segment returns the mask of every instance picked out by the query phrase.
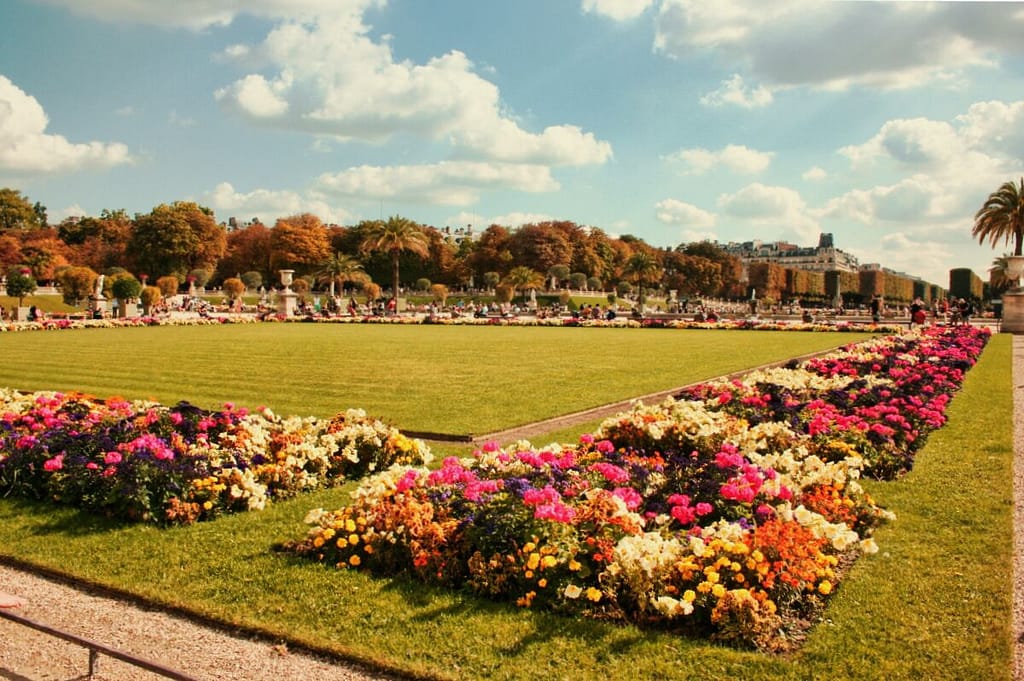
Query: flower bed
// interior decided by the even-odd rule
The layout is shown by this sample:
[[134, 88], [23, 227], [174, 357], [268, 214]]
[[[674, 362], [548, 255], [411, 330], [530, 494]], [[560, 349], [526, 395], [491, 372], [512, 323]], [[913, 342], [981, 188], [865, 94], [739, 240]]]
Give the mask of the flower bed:
[[[308, 514], [309, 533], [286, 548], [337, 567], [367, 569], [379, 574], [406, 573], [427, 582], [467, 589], [485, 596], [572, 614], [670, 626], [725, 641], [771, 651], [790, 647], [842, 578], [842, 566], [861, 552], [877, 551], [871, 536], [875, 527], [894, 516], [877, 506], [857, 481], [871, 458], [857, 449], [880, 435], [896, 457], [909, 466], [910, 456], [900, 453], [942, 422], [942, 408], [984, 345], [988, 332], [966, 327], [874, 340], [803, 365], [791, 377], [781, 371], [734, 384], [709, 384], [692, 392], [696, 400], [671, 400], [614, 417], [574, 446], [486, 445], [470, 460], [446, 459], [438, 471], [399, 465], [368, 478], [354, 493], [353, 505], [332, 512], [316, 509]], [[808, 397], [833, 393], [839, 397], [820, 405]], [[744, 406], [737, 414], [726, 406], [735, 402]], [[917, 410], [903, 421], [900, 409]], [[864, 429], [871, 413], [878, 418]], [[873, 403], [866, 394], [885, 398]]]
[[165, 524], [188, 523], [231, 512], [262, 508], [267, 502], [366, 475], [396, 463], [427, 464], [431, 453], [421, 441], [413, 440], [358, 410], [350, 410], [327, 421], [305, 418], [279, 418], [267, 409], [252, 412], [227, 405], [221, 411], [206, 411], [183, 402], [172, 408], [149, 402], [130, 402], [117, 398], [102, 400], [83, 395], [47, 392], [24, 394], [0, 389], [0, 489], [2, 493], [56, 501], [119, 518]]
[[207, 326], [231, 324], [276, 323], [356, 324], [411, 325], [426, 324], [452, 326], [535, 326], [558, 327], [612, 328], [716, 329], [727, 330], [776, 330], [815, 332], [864, 332], [899, 333], [904, 327], [896, 324], [878, 324], [846, 321], [813, 323], [759, 319], [722, 320], [714, 322], [700, 322], [683, 319], [652, 318], [637, 320], [623, 316], [612, 320], [577, 319], [570, 317], [539, 318], [535, 317], [500, 317], [478, 318], [467, 316], [454, 318], [405, 315], [390, 316], [324, 317], [287, 317], [272, 314], [262, 319], [252, 315], [232, 315], [205, 317], [157, 317], [149, 316], [126, 318], [94, 319], [46, 319], [34, 322], [0, 322], [0, 333], [9, 332], [45, 331], [158, 326]]

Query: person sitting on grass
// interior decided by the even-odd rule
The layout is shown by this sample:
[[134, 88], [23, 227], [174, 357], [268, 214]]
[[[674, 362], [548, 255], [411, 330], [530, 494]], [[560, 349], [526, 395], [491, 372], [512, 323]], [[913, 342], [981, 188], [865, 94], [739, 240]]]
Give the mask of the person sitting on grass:
[[25, 603], [24, 599], [17, 596], [1, 592], [0, 593], [0, 608], [13, 608], [22, 607]]

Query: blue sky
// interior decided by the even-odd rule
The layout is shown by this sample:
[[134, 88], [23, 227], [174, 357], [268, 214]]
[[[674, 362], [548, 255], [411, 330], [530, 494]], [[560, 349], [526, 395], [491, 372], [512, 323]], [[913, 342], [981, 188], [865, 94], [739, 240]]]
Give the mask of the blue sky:
[[864, 263], [876, 262], [946, 286], [951, 267], [970, 267], [985, 279], [992, 259], [1009, 249], [980, 245], [970, 237], [973, 214], [999, 185], [1024, 174], [1024, 3], [623, 0], [175, 0], [3, 0], [0, 14], [0, 182], [47, 206], [51, 221], [113, 209], [144, 213], [161, 203], [192, 199], [212, 208], [219, 220], [279, 217], [307, 211], [340, 225], [396, 214], [438, 227], [564, 219], [667, 247], [698, 239], [786, 241], [811, 246], [823, 231]]

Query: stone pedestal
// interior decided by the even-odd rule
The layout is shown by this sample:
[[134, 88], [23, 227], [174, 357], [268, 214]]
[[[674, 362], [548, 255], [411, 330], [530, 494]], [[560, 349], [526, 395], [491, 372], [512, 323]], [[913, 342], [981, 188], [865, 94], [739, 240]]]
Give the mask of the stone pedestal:
[[294, 315], [297, 304], [298, 295], [290, 290], [286, 290], [278, 294], [278, 313], [285, 316], [290, 316]]
[[99, 296], [94, 296], [89, 299], [89, 311], [93, 317], [102, 316], [107, 310], [107, 299], [101, 295]]
[[1013, 291], [1009, 291], [1003, 294], [1002, 299], [1003, 304], [1001, 330], [1004, 332], [1016, 334], [1024, 334], [1024, 289], [1018, 289]]

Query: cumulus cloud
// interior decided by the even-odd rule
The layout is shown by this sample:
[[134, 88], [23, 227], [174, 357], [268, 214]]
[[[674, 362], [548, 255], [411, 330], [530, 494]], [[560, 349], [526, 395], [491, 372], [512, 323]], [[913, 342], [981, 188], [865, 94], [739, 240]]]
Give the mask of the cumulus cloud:
[[719, 166], [723, 166], [735, 173], [748, 174], [760, 172], [768, 168], [774, 154], [770, 152], [761, 152], [742, 145], [734, 145], [730, 144], [718, 151], [712, 151], [702, 148], [682, 149], [665, 157], [668, 162], [684, 164], [684, 174], [703, 174]]
[[[1021, 51], [1020, 33], [1024, 27], [1024, 16], [1013, 3], [891, 3], [823, 2], [819, 0], [781, 0], [767, 4], [756, 0], [720, 0], [711, 4], [702, 0], [663, 0], [656, 21], [655, 49], [674, 58], [699, 53], [711, 55], [727, 66], [737, 68], [772, 90], [801, 86], [825, 89], [846, 89], [855, 85], [884, 88], [910, 88], [953, 79], [969, 67], [992, 67], [1000, 53]], [[863, 36], [864, 40], [851, 40], [849, 36]]]
[[326, 223], [344, 224], [351, 221], [354, 216], [348, 212], [337, 208], [319, 196], [286, 190], [255, 189], [249, 192], [239, 192], [229, 182], [222, 182], [201, 197], [201, 203], [214, 209], [217, 214], [224, 215], [257, 216], [266, 224], [271, 224], [278, 218], [308, 212], [316, 215]]
[[769, 186], [759, 183], [752, 183], [732, 194], [722, 194], [717, 201], [717, 205], [726, 215], [746, 221], [752, 225], [772, 226], [795, 235], [799, 243], [810, 243], [815, 242], [820, 231], [819, 223], [799, 193], [792, 189], [780, 186]]
[[868, 224], [878, 221], [907, 222], [922, 219], [959, 219], [968, 224], [986, 196], [1008, 178], [1024, 172], [1024, 138], [1019, 130], [1024, 123], [1024, 101], [1008, 103], [992, 101], [973, 104], [964, 115], [957, 116], [951, 121], [939, 121], [922, 118], [892, 120], [884, 123], [875, 135], [861, 144], [842, 147], [839, 152], [850, 160], [852, 169], [867, 168], [873, 172], [892, 171], [902, 175], [901, 179], [886, 185], [855, 189], [831, 200], [824, 207], [822, 215], [828, 217], [844, 217]]
[[582, 0], [582, 8], [584, 12], [599, 14], [617, 21], [626, 21], [637, 17], [654, 5], [654, 0]]
[[656, 204], [656, 216], [658, 220], [666, 224], [675, 225], [696, 229], [701, 229], [713, 227], [716, 221], [716, 215], [691, 204], [675, 199], [665, 199]]
[[336, 173], [325, 173], [318, 178], [315, 184], [316, 190], [332, 196], [419, 201], [445, 205], [468, 205], [477, 201], [481, 192], [490, 189], [510, 189], [527, 192], [545, 192], [557, 190], [560, 185], [552, 178], [549, 167], [538, 165], [510, 164], [462, 161], [445, 161], [434, 164], [395, 166], [359, 166]]
[[537, 133], [527, 131], [505, 113], [497, 86], [475, 73], [474, 65], [464, 53], [455, 50], [421, 64], [395, 61], [389, 44], [372, 40], [361, 17], [349, 14], [342, 16], [320, 17], [309, 23], [289, 22], [274, 29], [261, 44], [244, 50], [232, 49], [230, 54], [262, 59], [275, 74], [252, 73], [215, 92], [215, 97], [225, 107], [252, 122], [349, 139], [384, 141], [399, 132], [451, 144], [457, 157], [529, 164], [584, 165], [605, 163], [611, 156], [611, 145], [569, 123], [549, 126]]
[[72, 143], [63, 136], [46, 132], [49, 120], [43, 108], [36, 99], [19, 88], [7, 78], [0, 74], [0, 171], [12, 174], [54, 174], [109, 167], [132, 162], [125, 144], [100, 142]]
[[718, 89], [701, 96], [700, 103], [709, 107], [720, 107], [730, 105], [748, 109], [758, 108], [766, 106], [774, 100], [771, 90], [763, 86], [753, 88], [746, 85], [742, 77], [738, 74], [734, 74], [730, 79], [723, 81]]
[[819, 166], [813, 166], [802, 174], [802, 179], [810, 181], [819, 181], [825, 179], [827, 176], [827, 172]]
[[367, 8], [386, 4], [386, 0], [247, 0], [244, 4], [234, 0], [176, 0], [172, 2], [155, 2], [151, 0], [90, 0], [86, 3], [79, 0], [40, 0], [52, 5], [64, 7], [81, 15], [109, 22], [144, 24], [195, 29], [229, 25], [242, 13], [271, 19], [284, 18], [303, 19], [318, 15], [362, 14]]

